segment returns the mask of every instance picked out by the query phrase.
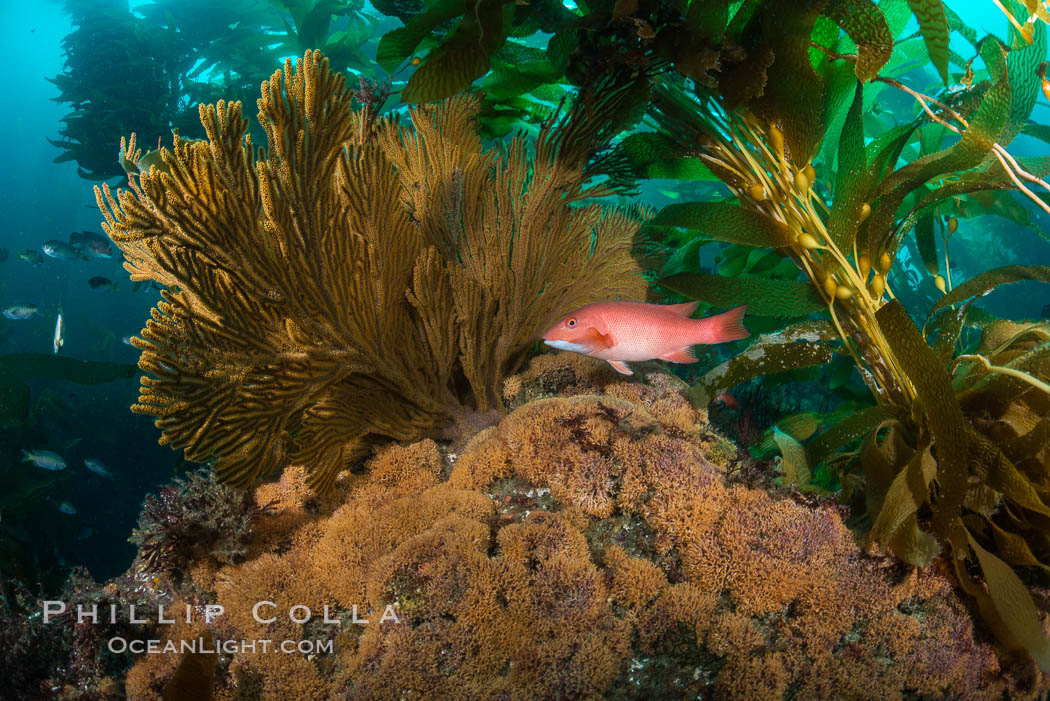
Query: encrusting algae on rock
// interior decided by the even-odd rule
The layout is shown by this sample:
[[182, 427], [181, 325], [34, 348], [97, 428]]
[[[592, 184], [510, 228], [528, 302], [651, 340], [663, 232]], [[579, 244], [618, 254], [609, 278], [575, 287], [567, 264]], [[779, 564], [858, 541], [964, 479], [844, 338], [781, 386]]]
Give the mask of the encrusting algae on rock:
[[[917, 572], [860, 552], [835, 505], [798, 503], [790, 492], [772, 493], [727, 480], [727, 445], [683, 396], [678, 379], [637, 365], [644, 382], [624, 382], [608, 367], [565, 353], [537, 357], [528, 370], [503, 384], [509, 414], [462, 445], [421, 442], [377, 449], [364, 476], [342, 473], [332, 495], [321, 499], [309, 493], [306, 472], [297, 466], [255, 492], [259, 505], [279, 500], [273, 515], [261, 521], [251, 559], [238, 564], [194, 565], [182, 597], [218, 601], [226, 611], [207, 628], [219, 639], [332, 640], [332, 652], [322, 654], [237, 652], [220, 656], [216, 698], [589, 698], [904, 698], [1038, 698], [1050, 689], [1050, 682], [1029, 659], [1006, 657], [988, 640], [940, 567]], [[148, 654], [128, 674], [129, 699], [150, 698], [169, 680], [178, 660]], [[270, 624], [254, 621], [251, 607], [259, 600], [273, 602]], [[304, 624], [290, 622], [286, 612], [295, 605], [309, 606], [314, 616]], [[174, 628], [173, 639], [199, 632]], [[382, 616], [393, 605], [398, 621]]]

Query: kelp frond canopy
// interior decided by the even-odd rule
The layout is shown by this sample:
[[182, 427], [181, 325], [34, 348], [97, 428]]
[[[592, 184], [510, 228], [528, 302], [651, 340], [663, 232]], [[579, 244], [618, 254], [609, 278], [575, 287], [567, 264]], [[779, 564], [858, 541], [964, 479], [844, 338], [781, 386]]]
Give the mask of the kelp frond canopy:
[[237, 102], [199, 108], [208, 141], [180, 141], [161, 152], [161, 165], [130, 179], [131, 191], [95, 190], [108, 235], [122, 248], [132, 280], [155, 280], [166, 287], [135, 347], [141, 349], [142, 395], [132, 410], [156, 416], [162, 439], [195, 461], [213, 461], [219, 479], [242, 487], [288, 462], [308, 467], [314, 489], [324, 490], [378, 439], [413, 440], [441, 426], [459, 406], [485, 412], [497, 404], [502, 377], [516, 370], [544, 327], [579, 305], [610, 298], [642, 299], [646, 284], [630, 250], [640, 223], [638, 215], [575, 202], [600, 192], [586, 188], [583, 168], [597, 139], [565, 139], [565, 129], [598, 134], [602, 114], [617, 107], [612, 102], [575, 110], [542, 130], [531, 158], [522, 139], [511, 141], [505, 155], [483, 150], [476, 131], [477, 98], [467, 95], [412, 110], [410, 128], [353, 106], [354, 93], [318, 52], [307, 52], [293, 70], [290, 60], [263, 85], [258, 114], [269, 144], [256, 152]]

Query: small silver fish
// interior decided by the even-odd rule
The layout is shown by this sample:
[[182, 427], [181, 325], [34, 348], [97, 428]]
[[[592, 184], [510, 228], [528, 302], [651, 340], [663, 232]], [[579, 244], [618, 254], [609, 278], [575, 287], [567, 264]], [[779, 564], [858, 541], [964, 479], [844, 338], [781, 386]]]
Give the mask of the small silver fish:
[[75, 515], [77, 512], [76, 508], [68, 501], [61, 501], [57, 506], [58, 510], [63, 513], [69, 515]]
[[29, 451], [22, 449], [23, 455], [21, 462], [30, 462], [36, 466], [45, 469], [55, 471], [64, 469], [68, 466], [66, 462], [59, 454], [46, 450], [39, 450]]
[[100, 476], [109, 479], [114, 479], [114, 475], [108, 470], [102, 461], [94, 458], [89, 458], [84, 460], [84, 464], [87, 469]]
[[64, 344], [64, 326], [61, 306], [59, 306], [58, 311], [55, 328], [53, 342], [53, 351], [56, 356]]
[[41, 316], [38, 306], [31, 304], [19, 303], [7, 307], [2, 310], [3, 316], [9, 319], [18, 320], [24, 320], [29, 319], [35, 316]]
[[134, 346], [132, 342], [131, 341], [132, 336], [125, 336], [121, 338], [121, 342], [129, 346], [134, 348]]

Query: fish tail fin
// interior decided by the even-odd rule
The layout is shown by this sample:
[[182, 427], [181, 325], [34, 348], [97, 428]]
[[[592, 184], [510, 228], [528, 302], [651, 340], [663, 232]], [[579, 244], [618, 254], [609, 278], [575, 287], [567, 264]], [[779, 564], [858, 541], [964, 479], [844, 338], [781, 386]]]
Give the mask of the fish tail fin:
[[22, 454], [21, 462], [27, 462], [31, 461], [32, 458], [30, 453], [24, 449], [21, 450]]
[[703, 327], [702, 331], [703, 339], [700, 343], [708, 344], [721, 343], [746, 338], [750, 335], [742, 323], [743, 317], [746, 310], [746, 305], [742, 305], [724, 313], [711, 317], [702, 320]]

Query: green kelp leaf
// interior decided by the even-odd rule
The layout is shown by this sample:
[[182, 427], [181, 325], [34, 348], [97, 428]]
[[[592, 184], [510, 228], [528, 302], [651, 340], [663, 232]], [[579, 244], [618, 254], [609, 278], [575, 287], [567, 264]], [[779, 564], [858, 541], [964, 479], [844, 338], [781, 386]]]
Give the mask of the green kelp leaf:
[[912, 17], [912, 13], [905, 0], [880, 0], [879, 5], [879, 9], [883, 14], [887, 22], [888, 27], [892, 36], [896, 39], [907, 26]]
[[698, 158], [684, 155], [683, 147], [666, 135], [658, 132], [642, 132], [629, 135], [616, 148], [627, 159], [634, 172], [652, 179], [698, 180], [708, 181], [719, 181], [713, 172]]
[[825, 16], [819, 16], [816, 20], [810, 39], [809, 55], [811, 66], [819, 71], [821, 64], [828, 64], [832, 62], [827, 54], [816, 46], [828, 48], [834, 46], [840, 34], [840, 27], [832, 20]]
[[669, 205], [663, 208], [650, 223], [655, 226], [674, 226], [697, 230], [716, 240], [748, 246], [763, 248], [777, 248], [789, 245], [794, 241], [795, 234], [789, 227], [761, 213], [726, 202], [695, 202]]
[[385, 34], [380, 40], [377, 48], [376, 61], [386, 71], [392, 73], [414, 52], [421, 41], [425, 38], [441, 23], [460, 16], [464, 13], [464, 0], [438, 0], [423, 13], [415, 17], [403, 27], [395, 29]]
[[819, 157], [827, 164], [831, 165], [835, 163], [835, 156], [839, 146], [841, 135], [854, 99], [856, 87], [858, 82], [849, 62], [833, 61], [822, 67], [821, 73], [825, 82], [825, 117], [827, 128], [820, 148]]
[[733, 278], [697, 272], [685, 272], [656, 280], [657, 284], [691, 299], [698, 299], [721, 308], [732, 308], [746, 303], [749, 315], [785, 318], [798, 318], [826, 309], [826, 305], [811, 283], [759, 278]]
[[897, 361], [911, 382], [926, 416], [937, 452], [937, 481], [942, 494], [934, 511], [934, 529], [941, 537], [945, 536], [949, 525], [958, 515], [967, 488], [968, 460], [966, 422], [951, 385], [951, 379], [943, 363], [927, 344], [899, 301], [893, 300], [882, 307], [876, 314], [876, 319]]
[[823, 101], [824, 83], [810, 63], [808, 42], [798, 41], [798, 37], [811, 37], [818, 15], [814, 7], [803, 3], [781, 2], [764, 5], [762, 20], [766, 37], [774, 58], [766, 73], [765, 88], [759, 97], [752, 101], [752, 108], [767, 121], [781, 127], [789, 160], [799, 167], [809, 162], [825, 132]]
[[944, 9], [950, 30], [957, 32], [967, 40], [972, 45], [976, 47], [978, 42], [977, 31], [965, 24], [961, 18], [949, 7], [945, 5]]
[[726, 33], [728, 37], [734, 40], [738, 40], [756, 14], [760, 13], [764, 6], [766, 0], [733, 0], [730, 6], [729, 11], [730, 20]]
[[560, 72], [564, 72], [568, 62], [569, 57], [573, 50], [577, 47], [578, 43], [575, 32], [570, 30], [554, 34], [549, 41], [546, 50], [548, 58], [553, 66]]
[[944, 6], [941, 0], [908, 0], [908, 4], [918, 20], [920, 31], [925, 41], [931, 61], [939, 73], [946, 86], [949, 81], [948, 70], [949, 28]]
[[893, 417], [896, 413], [892, 408], [884, 406], [873, 406], [851, 414], [816, 436], [807, 446], [807, 451], [810, 463], [816, 465], [823, 461], [835, 451], [862, 437], [871, 433], [886, 420]]
[[1041, 80], [1037, 72], [1039, 64], [1047, 59], [1047, 29], [1045, 24], [1037, 21], [1034, 26], [1033, 40], [1030, 45], [1015, 35], [1016, 39], [1022, 43], [1021, 47], [1016, 46], [1007, 54], [1007, 68], [1012, 95], [1009, 117], [1007, 123], [998, 139], [998, 143], [1003, 147], [1007, 146], [1021, 130], [1031, 114], [1041, 90]]
[[654, 161], [683, 156], [683, 147], [665, 134], [657, 132], [640, 132], [628, 136], [619, 144], [618, 148], [633, 166], [646, 166]]
[[887, 62], [893, 50], [893, 37], [884, 15], [872, 0], [833, 0], [824, 8], [824, 14], [839, 25], [849, 36], [858, 47], [857, 58], [854, 68], [857, 78], [863, 82], [871, 80]]
[[762, 336], [746, 350], [711, 370], [687, 391], [696, 406], [707, 406], [715, 396], [735, 385], [761, 375], [773, 374], [828, 363], [837, 353], [831, 341], [839, 339], [832, 325], [826, 322], [802, 322], [777, 333]]
[[877, 182], [894, 169], [902, 151], [912, 137], [915, 130], [922, 124], [917, 120], [912, 122], [895, 127], [877, 136], [866, 148], [866, 153], [871, 182]]
[[469, 88], [474, 80], [482, 76], [489, 70], [490, 58], [505, 41], [503, 4], [501, 0], [479, 0], [463, 17], [456, 29], [434, 50], [426, 58], [422, 64], [411, 77], [401, 93], [401, 99], [406, 102], [424, 102], [440, 100]]
[[1050, 143], [1050, 125], [1033, 122], [1028, 121], [1024, 124], [1020, 132], [1041, 140], [1047, 143]]
[[667, 260], [660, 272], [661, 277], [670, 277], [682, 272], [698, 272], [700, 268], [699, 263], [699, 254], [700, 248], [714, 242], [708, 239], [697, 237], [680, 246]]
[[544, 84], [557, 80], [560, 75], [547, 61], [513, 65], [505, 64], [494, 66], [481, 83], [481, 87], [485, 90], [487, 97], [496, 100], [505, 100], [525, 94]]
[[1010, 86], [1005, 74], [984, 96], [961, 139], [953, 145], [937, 153], [921, 157], [887, 175], [871, 194], [872, 213], [861, 229], [860, 250], [873, 254], [881, 252], [892, 234], [894, 219], [901, 204], [911, 192], [936, 176], [977, 166], [991, 150], [1006, 121], [1010, 103]]
[[1001, 285], [1027, 280], [1035, 280], [1050, 283], [1050, 266], [1028, 266], [1017, 265], [998, 268], [984, 272], [958, 285], [934, 304], [929, 313], [930, 317], [944, 307], [961, 302], [978, 295], [982, 295]]
[[802, 412], [798, 414], [790, 415], [780, 420], [770, 428], [766, 430], [758, 440], [747, 447], [752, 456], [758, 459], [767, 459], [780, 451], [778, 444], [774, 439], [775, 431], [779, 430], [797, 441], [807, 440], [822, 424], [826, 418], [812, 412]]
[[547, 51], [514, 41], [507, 41], [493, 56], [493, 62], [499, 61], [513, 65], [519, 65], [535, 63], [549, 63]]
[[779, 420], [774, 426], [799, 441], [807, 440], [819, 429], [825, 419], [822, 416], [814, 412], [802, 412], [790, 415]]
[[653, 179], [665, 179], [714, 182], [720, 179], [697, 157], [682, 157], [657, 161], [650, 164], [645, 171], [646, 177]]
[[969, 302], [957, 308], [944, 310], [925, 325], [924, 333], [928, 331], [936, 334], [936, 339], [932, 347], [934, 351], [946, 365], [950, 363], [954, 355], [954, 351], [960, 337], [966, 315], [969, 309]]
[[[1043, 633], [1038, 612], [1027, 589], [1012, 569], [1000, 559], [983, 548], [963, 526], [959, 525], [953, 530], [952, 543], [957, 574], [964, 589], [977, 599], [981, 613], [1001, 642], [1009, 648], [1026, 650], [1032, 655], [1042, 671], [1050, 673], [1050, 643]], [[966, 545], [974, 553], [985, 580], [986, 589], [972, 579], [960, 562], [964, 558], [969, 559]]]
[[729, 19], [729, 5], [728, 0], [691, 0], [685, 14], [686, 22], [696, 35], [716, 45], [721, 44]]
[[809, 484], [812, 476], [805, 449], [794, 437], [774, 426], [773, 433], [773, 438], [780, 450], [781, 456], [781, 469], [783, 473], [783, 485], [801, 487]]
[[919, 220], [915, 226], [915, 234], [917, 246], [922, 262], [930, 275], [937, 275], [939, 271], [939, 262], [934, 233], [935, 224], [933, 216], [928, 216]]
[[870, 188], [862, 122], [863, 104], [863, 86], [856, 82], [853, 101], [849, 110], [839, 139], [838, 160], [835, 187], [835, 196], [829, 220], [829, 236], [840, 250], [850, 250], [860, 222], [860, 211], [865, 197]]

